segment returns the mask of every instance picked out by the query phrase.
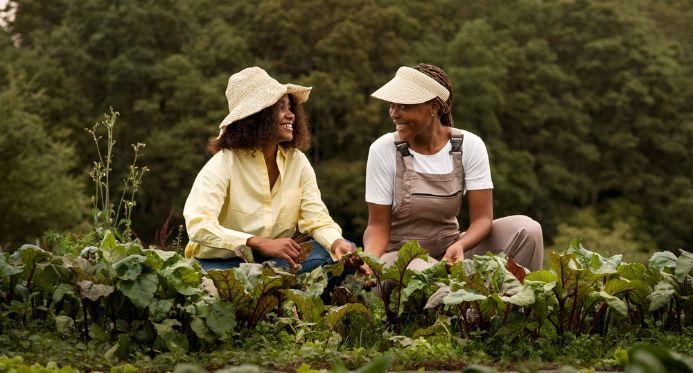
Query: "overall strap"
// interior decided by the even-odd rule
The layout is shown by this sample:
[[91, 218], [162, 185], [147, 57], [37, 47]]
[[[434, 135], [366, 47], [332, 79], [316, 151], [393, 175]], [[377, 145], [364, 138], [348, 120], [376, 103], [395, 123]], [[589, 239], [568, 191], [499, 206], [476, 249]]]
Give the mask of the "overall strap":
[[398, 133], [395, 132], [394, 136], [395, 138], [394, 144], [397, 150], [395, 180], [393, 201], [395, 205], [400, 206], [405, 202], [408, 202], [410, 198], [410, 179], [407, 174], [413, 171], [413, 156], [409, 150], [409, 146], [408, 142], [400, 140]]
[[459, 174], [457, 175], [461, 180], [461, 184], [463, 192], [465, 192], [465, 173], [463, 164], [462, 159], [463, 152], [462, 147], [464, 136], [461, 130], [457, 128], [451, 128], [451, 149], [449, 153], [453, 156], [454, 167], [454, 171]]
[[405, 166], [404, 171], [413, 170], [413, 156], [409, 149], [409, 145], [407, 141], [403, 141], [399, 139], [399, 134], [395, 132], [395, 139], [394, 143], [397, 150], [400, 156], [399, 158], [403, 160]]

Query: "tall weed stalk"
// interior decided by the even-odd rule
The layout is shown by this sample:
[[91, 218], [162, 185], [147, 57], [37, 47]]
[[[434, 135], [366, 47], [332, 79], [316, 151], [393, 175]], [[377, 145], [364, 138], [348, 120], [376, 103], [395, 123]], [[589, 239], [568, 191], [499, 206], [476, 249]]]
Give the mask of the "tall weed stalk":
[[132, 237], [131, 219], [132, 211], [136, 205], [135, 196], [141, 186], [142, 178], [150, 169], [146, 166], [139, 166], [137, 163], [145, 144], [139, 142], [131, 145], [135, 156], [129, 166], [129, 172], [122, 180], [122, 190], [116, 206], [113, 202], [118, 198], [111, 185], [111, 179], [113, 168], [115, 138], [114, 129], [119, 113], [110, 108], [109, 113], [105, 114], [103, 119], [90, 128], [85, 129], [91, 135], [96, 147], [98, 159], [94, 163], [90, 175], [94, 183], [94, 193], [92, 197], [92, 216], [94, 229], [98, 235], [102, 236], [108, 230], [119, 233], [125, 239]]

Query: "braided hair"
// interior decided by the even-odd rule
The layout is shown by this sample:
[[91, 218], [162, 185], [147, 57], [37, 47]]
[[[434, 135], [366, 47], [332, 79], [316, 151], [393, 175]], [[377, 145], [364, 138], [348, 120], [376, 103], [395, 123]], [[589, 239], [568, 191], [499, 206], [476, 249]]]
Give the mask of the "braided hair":
[[452, 104], [453, 88], [452, 83], [444, 71], [440, 67], [430, 64], [420, 63], [412, 67], [413, 68], [423, 73], [432, 78], [445, 87], [449, 92], [449, 98], [445, 101], [436, 96], [435, 101], [439, 104], [440, 109], [438, 114], [442, 125], [452, 127], [454, 123], [452, 116]]

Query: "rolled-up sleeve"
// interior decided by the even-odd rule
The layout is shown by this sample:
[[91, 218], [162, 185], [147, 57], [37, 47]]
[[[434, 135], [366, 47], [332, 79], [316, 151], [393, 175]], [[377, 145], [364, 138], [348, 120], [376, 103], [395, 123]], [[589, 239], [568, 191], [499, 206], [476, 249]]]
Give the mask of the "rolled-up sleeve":
[[221, 249], [228, 250], [223, 257], [237, 256], [236, 249], [245, 245], [248, 238], [253, 236], [250, 234], [226, 228], [219, 223], [219, 216], [223, 206], [230, 193], [230, 170], [232, 159], [231, 153], [218, 152], [210, 159], [197, 176], [185, 204], [183, 213], [189, 238], [192, 243], [199, 248], [190, 253], [186, 252], [186, 256], [210, 257], [204, 253], [206, 247], [217, 252]]
[[310, 235], [324, 248], [334, 256], [331, 250], [332, 243], [342, 237], [342, 231], [338, 224], [336, 224], [329, 214], [328, 210], [321, 198], [321, 194], [318, 187], [314, 170], [305, 156], [301, 154], [302, 159], [301, 178], [301, 203], [298, 224], [299, 230]]

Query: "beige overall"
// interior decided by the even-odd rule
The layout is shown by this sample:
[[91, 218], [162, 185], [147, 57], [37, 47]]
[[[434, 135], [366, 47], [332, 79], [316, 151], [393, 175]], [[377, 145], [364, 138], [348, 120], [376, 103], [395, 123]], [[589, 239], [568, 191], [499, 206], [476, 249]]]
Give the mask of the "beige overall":
[[[457, 216], [460, 211], [465, 190], [462, 151], [463, 134], [461, 130], [452, 127], [451, 139], [453, 162], [453, 171], [448, 174], [430, 174], [415, 172], [412, 162], [413, 155], [409, 151], [409, 145], [395, 134], [395, 145], [397, 149], [397, 157], [394, 196], [394, 204], [391, 217], [391, 232], [389, 244], [382, 258], [388, 265], [395, 262], [398, 249], [405, 243], [411, 240], [417, 240], [421, 246], [429, 252], [429, 262], [417, 259], [410, 264], [409, 268], [421, 270], [432, 265], [443, 257], [447, 248], [461, 237]], [[491, 234], [475, 247], [465, 252], [465, 258], [470, 258], [474, 255], [482, 255], [488, 251], [496, 253], [503, 252], [519, 264], [533, 271], [541, 269], [543, 257], [543, 241], [541, 227], [537, 222], [526, 216], [516, 215], [493, 220]]]

